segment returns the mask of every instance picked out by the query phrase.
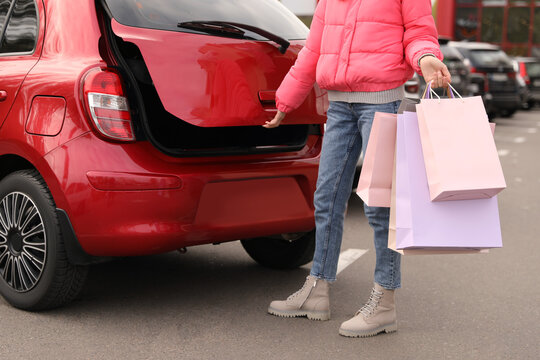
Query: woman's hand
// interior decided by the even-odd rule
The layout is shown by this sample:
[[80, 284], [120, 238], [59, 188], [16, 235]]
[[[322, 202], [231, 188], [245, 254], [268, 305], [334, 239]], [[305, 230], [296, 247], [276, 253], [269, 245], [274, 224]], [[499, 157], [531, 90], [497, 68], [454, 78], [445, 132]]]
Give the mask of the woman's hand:
[[420, 61], [420, 66], [424, 78], [427, 84], [432, 80], [432, 88], [442, 87], [446, 88], [451, 81], [451, 76], [446, 65], [436, 57], [430, 55], [428, 56], [424, 56]]
[[278, 110], [274, 118], [270, 121], [266, 121], [264, 126], [262, 127], [269, 128], [274, 128], [279, 126], [282, 121], [285, 117], [286, 113], [282, 112]]

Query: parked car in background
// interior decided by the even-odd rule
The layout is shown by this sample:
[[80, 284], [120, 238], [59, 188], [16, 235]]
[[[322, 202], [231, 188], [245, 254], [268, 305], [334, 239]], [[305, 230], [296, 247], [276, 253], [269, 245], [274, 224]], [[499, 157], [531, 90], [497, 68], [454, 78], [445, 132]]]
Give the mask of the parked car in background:
[[239, 240], [252, 258], [263, 265], [278, 268], [293, 268], [311, 261], [314, 249], [313, 193], [315, 189], [327, 100], [325, 93], [316, 86], [299, 109], [288, 115], [283, 126], [268, 130], [261, 126], [276, 114], [275, 92], [302, 48], [309, 29], [276, 0], [252, 0], [248, 2], [213, 0], [212, 5], [196, 0], [133, 1], [129, 0], [0, 0], [0, 196], [0, 294], [12, 305], [21, 309], [38, 310], [59, 306], [73, 299], [84, 284], [88, 264], [110, 257], [162, 253], [191, 246]]
[[519, 94], [519, 88], [514, 67], [511, 60], [505, 52], [495, 45], [485, 43], [471, 42], [458, 42], [450, 41], [447, 45], [458, 50], [464, 58], [465, 64], [468, 66], [471, 73], [472, 92], [482, 96], [487, 112], [490, 117], [497, 115], [508, 117], [512, 116], [521, 106], [521, 100]]
[[540, 59], [532, 57], [514, 57], [515, 70], [527, 87], [527, 96], [525, 100], [524, 107], [526, 109], [532, 108], [536, 104], [540, 104]]
[[405, 96], [405, 97], [410, 98], [417, 99], [421, 97], [423, 91], [423, 87], [421, 85], [423, 81], [419, 75], [415, 72], [411, 78], [404, 84]]
[[[443, 61], [446, 65], [452, 77], [452, 85], [461, 96], [467, 96], [471, 95], [470, 80], [469, 67], [464, 63], [464, 58], [458, 50], [448, 45], [450, 39], [443, 38], [439, 38], [440, 49], [444, 57]], [[426, 83], [422, 76], [420, 78], [420, 94], [422, 94], [425, 88]], [[446, 95], [444, 88], [438, 88], [433, 90], [440, 96]]]
[[[518, 85], [518, 93], [520, 98], [521, 104], [521, 110], [529, 110], [531, 107], [530, 100], [531, 102], [531, 95], [525, 80], [519, 71], [519, 64], [513, 57], [512, 59], [513, 64], [516, 72], [516, 78]], [[531, 104], [534, 105], [534, 102]]]

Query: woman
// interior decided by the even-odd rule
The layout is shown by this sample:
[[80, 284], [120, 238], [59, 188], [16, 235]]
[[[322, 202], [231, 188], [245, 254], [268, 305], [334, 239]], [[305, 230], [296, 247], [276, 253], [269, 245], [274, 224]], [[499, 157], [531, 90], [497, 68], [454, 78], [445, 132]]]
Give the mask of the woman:
[[[320, 162], [319, 174], [315, 196], [316, 247], [312, 269], [303, 287], [284, 301], [273, 301], [267, 310], [270, 314], [288, 317], [306, 316], [315, 320], [326, 320], [330, 319], [329, 296], [329, 283], [335, 281], [342, 237], [344, 214], [352, 186], [355, 168], [361, 151], [365, 150], [375, 112], [396, 113], [404, 94], [404, 84], [416, 71], [435, 87], [446, 86], [451, 80], [448, 70], [443, 63], [431, 10], [431, 0], [320, 0], [315, 12], [309, 36], [296, 62], [283, 81], [276, 94], [278, 112], [273, 120], [266, 122], [265, 128], [279, 127], [286, 114], [299, 106], [311, 90], [315, 82], [322, 88], [327, 90], [330, 103]], [[373, 288], [368, 301], [352, 318], [341, 325], [339, 334], [350, 337], [364, 337], [397, 330], [394, 290], [401, 286], [400, 255], [387, 248], [389, 209], [365, 206], [365, 213], [374, 232], [376, 259]]]

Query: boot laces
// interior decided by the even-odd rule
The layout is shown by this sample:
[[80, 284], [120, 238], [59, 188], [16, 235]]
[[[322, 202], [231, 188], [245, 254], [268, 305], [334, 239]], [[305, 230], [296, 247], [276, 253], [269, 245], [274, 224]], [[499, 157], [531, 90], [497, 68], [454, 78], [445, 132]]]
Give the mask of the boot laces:
[[297, 291], [288, 297], [287, 300], [289, 301], [295, 298], [300, 294], [303, 293], [306, 288], [312, 286], [314, 287], [316, 285], [316, 281], [314, 284], [310, 284], [309, 277], [308, 277], [302, 287], [302, 288]]
[[369, 299], [365, 305], [359, 310], [358, 311], [356, 315], [361, 314], [367, 317], [371, 316], [374, 312], [378, 306], [381, 299], [382, 299], [383, 293], [383, 292], [378, 291], [374, 288], [373, 288]]

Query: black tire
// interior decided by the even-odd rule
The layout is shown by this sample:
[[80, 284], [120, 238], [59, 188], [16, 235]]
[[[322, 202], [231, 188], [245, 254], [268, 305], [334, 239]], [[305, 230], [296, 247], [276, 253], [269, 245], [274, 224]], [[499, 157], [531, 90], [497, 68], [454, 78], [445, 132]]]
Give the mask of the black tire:
[[87, 266], [74, 266], [68, 261], [57, 216], [55, 204], [46, 184], [37, 171], [31, 170], [23, 170], [12, 173], [0, 181], [0, 294], [13, 306], [21, 309], [33, 311], [44, 310], [61, 306], [73, 300], [83, 287], [88, 270]]
[[510, 118], [514, 115], [517, 110], [515, 109], [511, 109], [513, 110], [504, 110], [501, 112], [501, 116], [504, 118]]
[[251, 258], [261, 265], [271, 268], [278, 269], [292, 269], [309, 263], [313, 258], [315, 247], [315, 230], [310, 232], [293, 236], [288, 239], [284, 236], [280, 235], [276, 236], [241, 240], [242, 245]]

